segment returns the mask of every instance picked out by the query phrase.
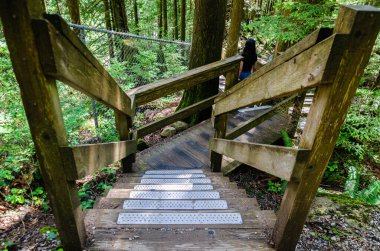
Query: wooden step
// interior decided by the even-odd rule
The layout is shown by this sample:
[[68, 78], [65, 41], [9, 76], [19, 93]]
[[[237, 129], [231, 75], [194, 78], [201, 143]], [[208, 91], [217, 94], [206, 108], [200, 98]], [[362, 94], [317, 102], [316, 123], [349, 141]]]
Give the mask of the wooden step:
[[210, 228], [196, 229], [191, 228], [179, 229], [165, 229], [127, 228], [125, 229], [115, 229], [111, 231], [99, 229], [95, 229], [93, 233], [96, 242], [90, 246], [90, 250], [149, 250], [166, 251], [189, 250], [216, 250], [220, 251], [231, 250], [250, 250], [265, 251], [274, 250], [266, 244], [266, 236], [262, 229], [214, 229]]
[[[218, 191], [220, 196], [217, 198], [246, 198], [247, 196], [245, 190], [241, 189], [235, 189], [237, 190], [229, 189], [225, 189], [223, 190], [219, 189]], [[108, 198], [130, 198], [130, 193], [135, 190], [131, 189], [121, 189], [115, 188], [109, 190], [106, 196]]]
[[[256, 199], [254, 198], [224, 198], [227, 202], [228, 208], [232, 210], [239, 210], [243, 211], [252, 210], [259, 210], [259, 206]], [[94, 205], [95, 210], [96, 209], [122, 209], [123, 202], [127, 199], [119, 198], [103, 198], [105, 197], [98, 199]]]

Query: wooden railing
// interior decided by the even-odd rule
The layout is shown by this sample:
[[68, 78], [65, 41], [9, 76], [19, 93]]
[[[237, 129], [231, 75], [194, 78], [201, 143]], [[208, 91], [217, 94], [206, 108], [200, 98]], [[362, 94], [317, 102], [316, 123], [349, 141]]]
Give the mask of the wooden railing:
[[[197, 68], [175, 77], [131, 90], [126, 94], [69, 27], [63, 19], [56, 15], [47, 15], [40, 0], [26, 0], [4, 1], [0, 0], [0, 16], [4, 25], [4, 32], [12, 59], [16, 76], [19, 83], [24, 104], [40, 163], [41, 171], [51, 203], [62, 242], [65, 250], [83, 250], [86, 237], [81, 206], [76, 187], [75, 181], [95, 172], [103, 167], [120, 160], [125, 172], [131, 171], [136, 149], [136, 139], [161, 128], [212, 106], [216, 96], [207, 98], [167, 117], [131, 131], [136, 106], [144, 104], [156, 99], [203, 83], [208, 80], [216, 78], [223, 74], [237, 74], [241, 57], [237, 56]], [[85, 94], [101, 102], [114, 110], [116, 127], [119, 133], [120, 142], [116, 142], [86, 145], [68, 146], [55, 80], [59, 80]]]
[[[35, 0], [0, 0], [0, 14], [6, 39], [40, 164], [40, 168], [54, 213], [62, 242], [65, 250], [82, 250], [86, 237], [81, 207], [76, 188], [75, 181], [113, 162], [121, 160], [124, 171], [131, 171], [136, 149], [136, 139], [215, 104], [213, 121], [216, 136], [210, 141], [212, 170], [220, 171], [222, 154], [289, 181], [279, 213], [273, 236], [278, 250], [289, 250], [294, 248], [313, 198], [315, 194], [351, 100], [357, 87], [359, 78], [367, 62], [379, 29], [380, 13], [375, 7], [342, 7], [333, 34], [327, 29], [320, 29], [245, 80], [236, 85], [239, 62], [242, 57], [237, 56], [194, 69], [179, 76], [134, 89], [125, 93], [59, 16], [44, 14], [43, 1]], [[237, 109], [280, 97], [301, 93], [315, 86], [317, 90], [298, 149], [233, 141], [233, 139], [267, 119], [292, 101], [294, 96], [285, 100], [227, 133], [227, 113]], [[68, 146], [55, 80], [60, 80], [64, 83], [98, 100], [115, 111], [115, 119], [120, 141], [110, 143], [73, 146]], [[178, 91], [201, 84], [222, 74], [227, 74], [226, 93], [206, 99], [164, 118], [131, 131], [135, 107]]]
[[[288, 181], [284, 197], [281, 204], [273, 234], [273, 239], [277, 250], [294, 250], [303, 227], [309, 209], [313, 200], [330, 157], [342, 124], [359, 82], [360, 77], [368, 60], [380, 27], [380, 10], [369, 6], [342, 6], [334, 30], [322, 29], [316, 31], [281, 55], [272, 62], [259, 69], [255, 74], [236, 85], [215, 99], [214, 118], [215, 137], [210, 141], [211, 159], [211, 166], [213, 171], [220, 171], [223, 154], [238, 161]], [[286, 96], [297, 94], [301, 94], [293, 108], [302, 110], [302, 105], [307, 89], [316, 88], [316, 92], [298, 148], [293, 148], [251, 143], [245, 143], [232, 140], [261, 122], [258, 118], [266, 116], [262, 114], [234, 129], [230, 133], [226, 134], [226, 114], [237, 109]], [[291, 97], [278, 106], [289, 104]], [[265, 113], [270, 116], [271, 111]], [[271, 110], [279, 108], [275, 106]]]

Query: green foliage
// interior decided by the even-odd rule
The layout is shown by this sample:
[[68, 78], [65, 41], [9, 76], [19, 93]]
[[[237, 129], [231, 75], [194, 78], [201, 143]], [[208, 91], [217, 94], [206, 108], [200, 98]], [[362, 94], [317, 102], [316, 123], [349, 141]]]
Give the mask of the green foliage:
[[286, 180], [282, 179], [280, 180], [282, 181], [275, 181], [269, 180], [268, 183], [268, 191], [271, 192], [278, 194], [283, 194], [285, 191], [287, 183]]
[[358, 171], [356, 167], [352, 166], [350, 166], [348, 172], [348, 176], [345, 185], [344, 189], [346, 194], [347, 194], [352, 198], [354, 198], [358, 190], [360, 176]]
[[324, 1], [319, 4], [311, 4], [306, 1], [284, 1], [282, 2], [277, 2], [275, 5], [276, 14], [269, 16], [264, 16], [259, 18], [248, 24], [243, 26], [243, 31], [250, 33], [254, 32], [259, 40], [263, 41], [267, 41], [273, 45], [277, 42], [283, 42], [292, 44], [297, 42], [303, 38], [308, 34], [317, 28], [322, 27], [332, 27], [334, 22], [334, 12], [337, 6], [335, 1]]
[[58, 238], [58, 230], [56, 228], [49, 226], [45, 226], [41, 228], [40, 227], [39, 231], [41, 234], [46, 235], [47, 239], [48, 240], [50, 241]]
[[6, 202], [10, 202], [12, 204], [23, 204], [25, 203], [25, 199], [23, 195], [26, 191], [27, 190], [23, 189], [12, 188], [11, 190], [11, 194], [4, 197]]
[[349, 170], [349, 174], [345, 184], [345, 193], [351, 197], [351, 198], [355, 198], [360, 200], [366, 203], [374, 205], [380, 205], [380, 180], [373, 179], [369, 185], [365, 188], [358, 192], [359, 182], [360, 176], [358, 171], [356, 167], [350, 166]]
[[292, 147], [293, 145], [293, 143], [291, 139], [285, 129], [282, 129], [281, 132], [281, 136], [284, 142], [284, 146], [287, 147]]
[[117, 170], [113, 168], [103, 168], [94, 178], [87, 182], [79, 189], [78, 194], [81, 200], [82, 209], [89, 209], [93, 208], [93, 204], [95, 203], [95, 197], [101, 194], [105, 191], [112, 188], [112, 184], [116, 181], [116, 178]]

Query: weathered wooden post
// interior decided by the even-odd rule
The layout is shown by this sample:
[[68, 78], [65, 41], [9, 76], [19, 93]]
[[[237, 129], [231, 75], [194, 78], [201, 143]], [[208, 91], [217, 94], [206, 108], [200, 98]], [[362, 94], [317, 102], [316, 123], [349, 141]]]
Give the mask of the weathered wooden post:
[[345, 119], [347, 112], [359, 83], [360, 78], [368, 61], [380, 27], [380, 10], [370, 6], [342, 6], [339, 13], [334, 30], [334, 34], [348, 34], [348, 39], [342, 59], [334, 63], [339, 65], [332, 82], [318, 88], [314, 99], [300, 143], [300, 148], [311, 149], [310, 157], [303, 167], [303, 172], [300, 180], [291, 180], [288, 184], [279, 212], [273, 235], [273, 239], [277, 250], [294, 250], [300, 235], [309, 210], [313, 201], [336, 142], [341, 127]]
[[[131, 140], [130, 129], [132, 126], [132, 119], [129, 117], [116, 111], [114, 112], [115, 116], [115, 120], [116, 128], [117, 129], [119, 133], [119, 137], [120, 141], [127, 140]], [[121, 160], [123, 171], [123, 172], [128, 173], [133, 171], [132, 166], [135, 161], [135, 153], [134, 153]]]
[[[214, 138], [219, 138], [223, 139], [225, 138], [227, 129], [228, 113], [226, 113], [221, 115], [213, 117], [213, 125], [215, 129]], [[232, 87], [233, 86], [238, 82], [238, 78], [239, 64], [237, 64], [237, 66], [231, 71], [226, 74], [226, 78], [225, 91]], [[211, 170], [214, 172], [219, 172], [221, 171], [222, 161], [223, 156], [220, 154], [212, 151], [210, 152]]]
[[63, 161], [63, 157], [59, 147], [68, 145], [61, 112], [56, 82], [52, 79], [45, 76], [42, 70], [36, 43], [32, 28], [32, 18], [41, 18], [45, 11], [44, 2], [40, 0], [0, 0], [0, 14], [4, 29], [4, 33], [10, 53], [14, 71], [20, 88], [22, 98], [39, 161], [41, 172], [53, 211], [60, 236], [65, 250], [83, 250], [85, 238], [85, 231], [82, 216], [81, 206], [74, 181], [67, 181]]

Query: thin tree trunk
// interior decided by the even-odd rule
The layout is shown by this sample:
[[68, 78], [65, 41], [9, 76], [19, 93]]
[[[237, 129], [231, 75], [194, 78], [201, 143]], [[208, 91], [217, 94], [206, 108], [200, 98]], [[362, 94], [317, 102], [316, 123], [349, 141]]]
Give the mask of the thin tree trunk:
[[61, 12], [59, 4], [59, 0], [56, 0], [56, 4], [57, 12], [58, 15], [61, 15]]
[[167, 0], [162, 0], [163, 2], [162, 8], [164, 9], [162, 9], [163, 15], [163, 25], [164, 33], [164, 37], [167, 37], [168, 31], [168, 27], [167, 10]]
[[[80, 17], [80, 13], [79, 0], [66, 0], [66, 3], [68, 7], [70, 16], [71, 22], [75, 24], [80, 24], [81, 22]], [[79, 36], [80, 34], [80, 30], [76, 28], [74, 28], [75, 33]]]
[[129, 32], [129, 30], [126, 12], [125, 4], [124, 0], [111, 0], [111, 5], [113, 26], [114, 30], [126, 32]]
[[[226, 10], [227, 0], [195, 0], [194, 25], [194, 30], [192, 40], [192, 47], [190, 57], [189, 69], [193, 69], [200, 66], [216, 61], [220, 60], [222, 48], [225, 23]], [[185, 91], [181, 101], [177, 109], [181, 109], [218, 93], [219, 83], [219, 79], [217, 78], [199, 86], [191, 88]], [[193, 116], [190, 122], [195, 123], [209, 118], [211, 114], [211, 109], [208, 109]]]
[[163, 18], [162, 9], [163, 9], [162, 6], [162, 1], [164, 0], [159, 0], [157, 1], [158, 17], [158, 31], [159, 29], [158, 33], [158, 37], [161, 38], [162, 38], [162, 30], [163, 32], [162, 25]]
[[236, 54], [238, 50], [238, 45], [240, 33], [240, 29], [243, 12], [244, 2], [244, 0], [232, 0], [231, 13], [231, 19], [227, 40], [226, 57], [230, 57], [236, 55]]
[[133, 0], [133, 4], [134, 16], [134, 20], [136, 29], [136, 33], [139, 34], [139, 20], [138, 11], [137, 0]]
[[186, 39], [186, 0], [181, 0], [181, 41], [185, 41]]
[[173, 18], [174, 26], [173, 24], [174, 28], [174, 40], [178, 40], [178, 34], [179, 36], [178, 27], [178, 10], [177, 1], [179, 0], [173, 0], [173, 4], [174, 20]]
[[[104, 11], [106, 28], [108, 30], [112, 30], [111, 22], [110, 11], [109, 0], [103, 0], [104, 7]], [[114, 46], [113, 39], [111, 34], [107, 34], [108, 44], [108, 46], [110, 58], [114, 58]]]

